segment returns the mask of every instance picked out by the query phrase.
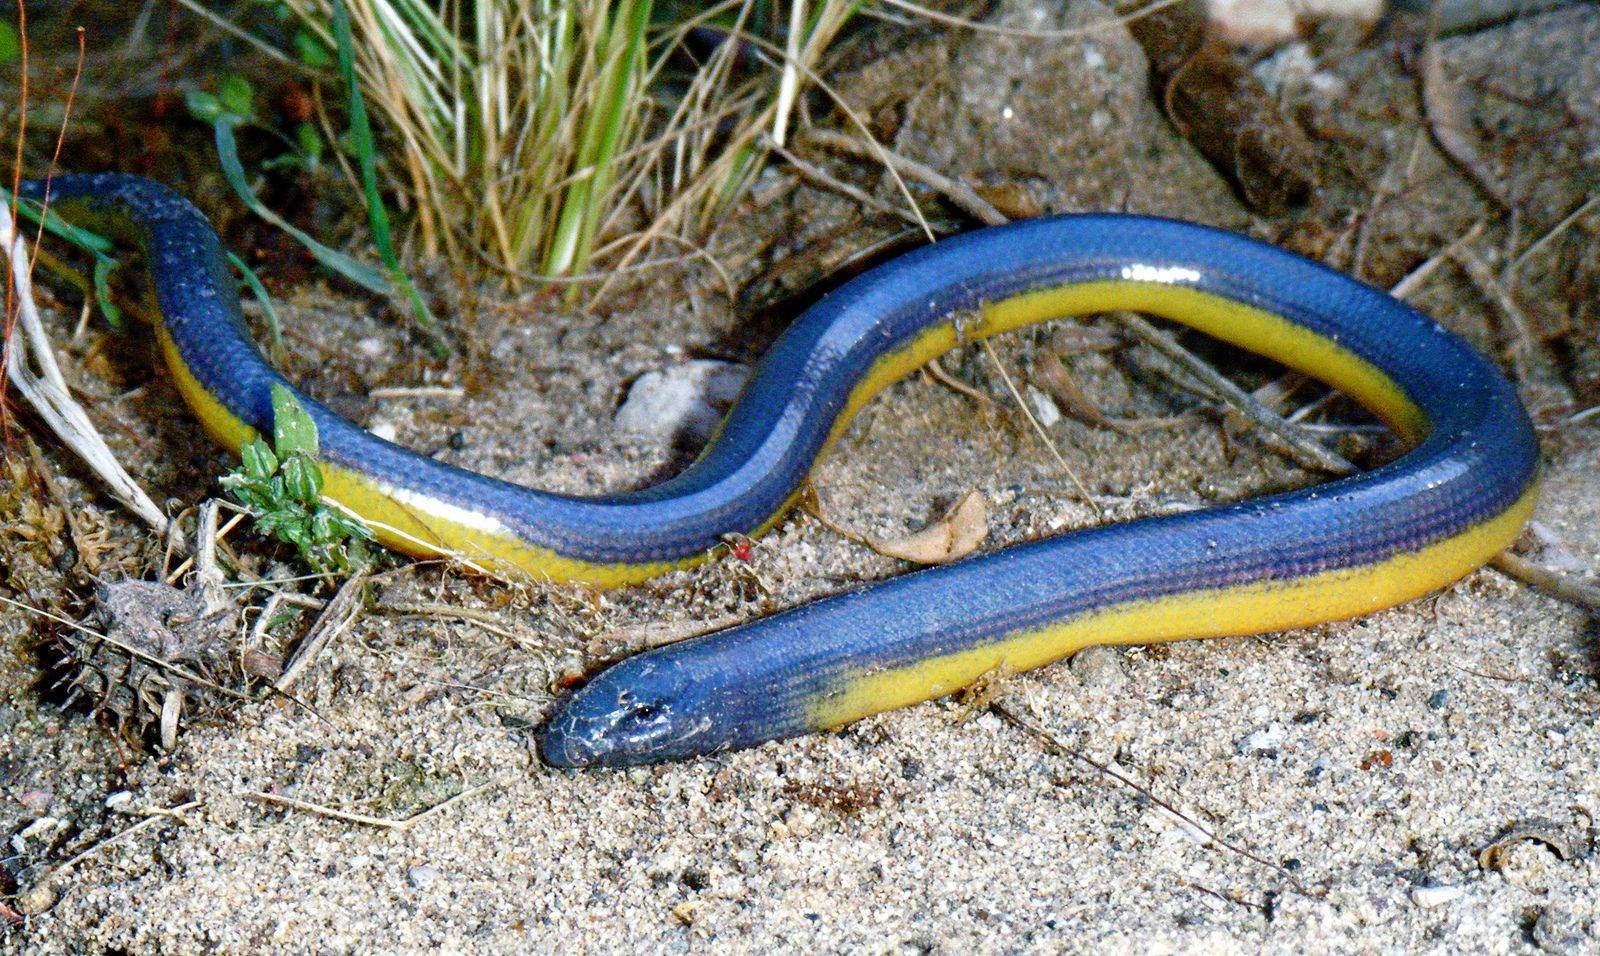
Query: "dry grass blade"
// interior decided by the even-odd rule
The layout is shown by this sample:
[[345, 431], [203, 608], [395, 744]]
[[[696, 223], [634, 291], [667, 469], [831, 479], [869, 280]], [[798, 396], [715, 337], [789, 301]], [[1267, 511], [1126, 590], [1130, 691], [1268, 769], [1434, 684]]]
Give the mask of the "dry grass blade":
[[0, 242], [11, 267], [18, 324], [24, 334], [6, 339], [6, 377], [56, 436], [86, 463], [104, 483], [109, 493], [158, 533], [166, 531], [168, 522], [164, 513], [118, 461], [84, 409], [70, 393], [54, 356], [53, 350], [33, 297], [28, 257], [9, 209], [0, 208]]
[[875, 198], [858, 187], [843, 181], [777, 143], [769, 137], [763, 137], [763, 145], [779, 155], [805, 177], [823, 188], [838, 192], [863, 206], [900, 219], [918, 227], [922, 224], [916, 215]]
[[977, 32], [1030, 39], [1057, 40], [1087, 36], [1100, 31], [1123, 26], [1129, 22], [1184, 1], [1182, 0], [1157, 0], [1115, 17], [1086, 26], [1063, 29], [1036, 29], [1009, 27], [986, 23], [942, 12], [907, 0], [881, 0], [884, 5], [902, 10], [919, 18]]
[[[344, 0], [351, 14], [359, 82], [395, 148], [392, 161], [415, 202], [422, 254], [467, 261], [480, 257], [514, 287], [535, 271], [554, 276], [585, 274], [597, 249], [620, 248], [623, 265], [659, 234], [698, 224], [735, 194], [758, 166], [756, 136], [769, 128], [780, 142], [797, 97], [856, 4], [847, 0], [796, 1], [784, 54], [763, 60], [774, 72], [748, 80], [738, 74], [755, 0], [728, 0], [680, 15], [676, 23], [653, 24], [653, 0], [481, 0], [445, 0], [436, 7], [407, 0]], [[652, 85], [690, 32], [714, 24], [725, 35], [670, 99], [652, 94]], [[288, 0], [287, 6], [326, 41], [333, 0]], [[615, 241], [638, 228], [638, 214], [653, 218], [621, 248]]]
[[1505, 282], [1509, 287], [1531, 258], [1564, 232], [1600, 206], [1600, 196], [1591, 196], [1548, 231], [1530, 244], [1507, 265]]
[[928, 165], [900, 156], [880, 144], [829, 130], [813, 130], [808, 132], [807, 139], [815, 144], [863, 158], [882, 162], [895, 171], [918, 180], [945, 195], [950, 201], [985, 225], [994, 226], [1011, 221], [993, 205], [968, 186], [941, 173]]
[[1039, 739], [1050, 751], [1080, 762], [1121, 783], [1197, 832], [1205, 839], [1235, 854], [1279, 873], [1296, 892], [1308, 896], [1320, 895], [1309, 890], [1285, 867], [1225, 838], [1129, 777], [1114, 766], [1098, 761], [1075, 749], [1069, 747], [1042, 727], [998, 702], [991, 702], [989, 709], [1003, 720]]
[[1053, 439], [1030, 409], [1022, 394], [996, 353], [990, 341], [986, 339], [980, 344], [998, 372], [1017, 406], [1022, 412], [1037, 436], [1072, 483], [1081, 501], [1093, 511], [1098, 521], [1106, 521], [1106, 514], [1086, 485], [1061, 453]]
[[176, 820], [180, 822], [189, 822], [185, 814], [204, 805], [204, 800], [193, 800], [174, 807], [149, 810], [147, 817], [106, 839], [93, 844], [62, 863], [50, 869], [49, 874], [53, 876], [63, 875], [92, 854], [110, 847], [155, 824]]
[[399, 819], [379, 817], [347, 811], [282, 795], [258, 791], [248, 791], [241, 794], [246, 798], [312, 813], [316, 815], [351, 823], [361, 824], [395, 832], [404, 832], [442, 812], [452, 806], [500, 785], [501, 781], [491, 781], [458, 793], [407, 818]]
[[1215, 370], [1211, 365], [1181, 346], [1171, 337], [1141, 317], [1130, 313], [1117, 313], [1122, 321], [1141, 338], [1190, 374], [1199, 378], [1226, 401], [1229, 406], [1237, 410], [1279, 442], [1291, 459], [1301, 466], [1337, 475], [1350, 475], [1358, 470], [1353, 464], [1304, 435], [1293, 425]]
[[356, 575], [346, 580], [327, 603], [274, 685], [276, 692], [286, 692], [312, 664], [327, 646], [361, 614], [360, 593], [367, 581], [366, 576]]

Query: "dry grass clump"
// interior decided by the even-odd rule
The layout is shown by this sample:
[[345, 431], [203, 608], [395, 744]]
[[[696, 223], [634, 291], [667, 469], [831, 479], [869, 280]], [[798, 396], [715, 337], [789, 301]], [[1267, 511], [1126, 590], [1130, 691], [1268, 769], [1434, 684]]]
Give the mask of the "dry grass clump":
[[[727, 0], [701, 9], [689, 4], [664, 13], [649, 0], [445, 0], [345, 0], [351, 18], [356, 69], [362, 91], [387, 140], [397, 182], [412, 203], [422, 254], [483, 263], [517, 286], [533, 276], [581, 276], [595, 260], [629, 261], [649, 237], [693, 227], [739, 190], [755, 162], [762, 132], [781, 142], [792, 106], [858, 3], [793, 0], [784, 9], [752, 0]], [[306, 32], [331, 50], [333, 0], [285, 0]], [[692, 56], [688, 38], [714, 38]]]

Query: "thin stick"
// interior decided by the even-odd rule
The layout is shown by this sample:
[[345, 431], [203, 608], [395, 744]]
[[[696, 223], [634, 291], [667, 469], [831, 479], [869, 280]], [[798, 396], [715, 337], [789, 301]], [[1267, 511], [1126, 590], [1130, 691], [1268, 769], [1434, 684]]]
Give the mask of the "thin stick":
[[176, 0], [179, 4], [222, 30], [256, 49], [281, 65], [306, 75], [311, 75], [313, 71], [304, 65], [256, 37], [249, 32], [230, 22], [224, 17], [210, 10], [195, 0]]
[[910, 212], [877, 199], [858, 187], [845, 182], [812, 163], [798, 156], [768, 137], [763, 140], [763, 145], [780, 155], [799, 171], [806, 178], [825, 188], [842, 194], [867, 207], [896, 217], [915, 225], [920, 225], [918, 218]]
[[1585, 215], [1600, 205], [1600, 194], [1589, 198], [1576, 209], [1565, 217], [1547, 232], [1533, 242], [1511, 261], [1506, 275], [1514, 278], [1526, 264], [1529, 259], [1560, 234], [1572, 226]]
[[923, 368], [934, 380], [958, 393], [1004, 414], [1008, 411], [1000, 402], [959, 379], [943, 367], [940, 358], [936, 357], [928, 362]]
[[50, 876], [57, 876], [69, 870], [91, 854], [122, 841], [133, 834], [164, 820], [171, 819], [187, 822], [182, 814], [202, 806], [204, 800], [195, 800], [170, 808], [163, 808], [151, 812], [148, 817], [108, 838], [93, 844], [64, 862], [50, 869]]
[[371, 826], [395, 832], [402, 832], [462, 801], [500, 785], [501, 781], [495, 780], [461, 792], [435, 805], [406, 818], [398, 820], [345, 811], [291, 797], [259, 791], [247, 791], [240, 795], [247, 798], [300, 810], [321, 816], [346, 822]]
[[[223, 539], [247, 517], [249, 513], [240, 511], [234, 514], [224, 526], [216, 531], [215, 535], [211, 540], [215, 542]], [[193, 554], [182, 562], [162, 580], [170, 586], [176, 584], [193, 565], [195, 559]]]
[[896, 171], [918, 180], [933, 188], [985, 225], [1000, 225], [1011, 221], [1004, 214], [966, 185], [925, 164], [906, 158], [873, 141], [864, 141], [856, 137], [830, 130], [813, 129], [807, 132], [805, 139], [823, 147], [884, 163]]
[[882, 0], [888, 6], [895, 7], [925, 19], [951, 26], [986, 33], [1030, 39], [1064, 39], [1086, 36], [1104, 30], [1116, 28], [1182, 1], [1178, 0], [1158, 0], [1125, 14], [1083, 27], [1044, 30], [1001, 26], [968, 19], [943, 12], [905, 0]]
[[1320, 896], [1305, 888], [1293, 874], [1284, 867], [1224, 838], [1211, 829], [1132, 779], [1112, 765], [1098, 761], [1079, 751], [1069, 747], [1041, 726], [1025, 718], [996, 701], [989, 704], [989, 709], [1003, 720], [1043, 741], [1048, 749], [1057, 754], [1078, 761], [1123, 784], [1154, 804], [1200, 832], [1209, 841], [1244, 858], [1280, 873], [1294, 890], [1306, 896]]
[[1442, 250], [1434, 254], [1410, 272], [1389, 289], [1389, 294], [1396, 299], [1407, 300], [1416, 293], [1441, 264], [1452, 257], [1459, 250], [1477, 239], [1485, 230], [1485, 221], [1479, 220]]
[[1492, 199], [1504, 209], [1512, 208], [1508, 191], [1479, 148], [1466, 133], [1471, 123], [1461, 115], [1458, 87], [1446, 76], [1438, 49], [1437, 28], [1440, 0], [1433, 0], [1430, 9], [1430, 19], [1418, 66], [1424, 116], [1440, 148]]
[[1534, 563], [1507, 550], [1495, 556], [1490, 562], [1496, 569], [1526, 584], [1544, 591], [1557, 598], [1582, 608], [1592, 615], [1600, 613], [1600, 588], [1574, 579], [1568, 576]]
[[1081, 500], [1090, 507], [1099, 521], [1104, 522], [1107, 516], [1074, 470], [1058, 450], [1054, 442], [1032, 413], [1022, 395], [988, 340], [982, 342], [983, 348], [995, 366], [1016, 404], [1022, 411], [1037, 435], [1071, 481], [1078, 492]]
[[1185, 349], [1168, 335], [1140, 316], [1129, 313], [1117, 313], [1119, 319], [1148, 343], [1189, 373], [1199, 378], [1255, 424], [1279, 440], [1291, 459], [1301, 466], [1338, 475], [1349, 475], [1358, 470], [1352, 463], [1314, 441], [1307, 439], [1293, 426], [1202, 360]]
[[465, 397], [465, 389], [458, 386], [397, 386], [373, 388], [366, 394], [373, 399], [445, 399], [458, 400]]
[[336, 636], [358, 617], [362, 610], [359, 600], [360, 591], [366, 582], [365, 576], [357, 575], [346, 580], [327, 604], [275, 684], [274, 690], [285, 692], [309, 667]]

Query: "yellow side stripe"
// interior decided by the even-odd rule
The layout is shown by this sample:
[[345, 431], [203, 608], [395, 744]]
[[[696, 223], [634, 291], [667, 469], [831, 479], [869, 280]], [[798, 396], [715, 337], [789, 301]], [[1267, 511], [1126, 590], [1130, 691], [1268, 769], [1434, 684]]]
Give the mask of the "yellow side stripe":
[[[1332, 342], [1273, 314], [1192, 288], [1136, 281], [1102, 280], [1046, 288], [986, 304], [977, 318], [964, 327], [959, 319], [935, 323], [903, 347], [880, 358], [854, 387], [820, 454], [826, 454], [862, 406], [881, 390], [964, 341], [971, 341], [1050, 319], [1117, 309], [1131, 309], [1166, 316], [1315, 376], [1353, 396], [1411, 440], [1422, 437], [1428, 426], [1416, 406], [1379, 370]], [[325, 495], [369, 523], [383, 545], [419, 557], [452, 557], [495, 573], [521, 573], [556, 582], [577, 581], [605, 587], [641, 582], [669, 570], [694, 566], [709, 557], [709, 552], [666, 560], [631, 563], [597, 563], [569, 557], [522, 541], [491, 516], [467, 513], [455, 505], [384, 486], [359, 472], [324, 462]], [[204, 388], [187, 367], [169, 333], [158, 327], [160, 347], [182, 395], [213, 439], [235, 451], [256, 436], [254, 431]], [[779, 521], [794, 496], [751, 533], [758, 535]]]
[[1398, 605], [1453, 583], [1511, 544], [1531, 515], [1538, 487], [1533, 484], [1514, 505], [1490, 519], [1415, 552], [1400, 553], [1382, 561], [1287, 581], [1263, 581], [1234, 587], [1186, 592], [1095, 609], [1067, 622], [1007, 636], [997, 642], [896, 668], [858, 674], [810, 700], [808, 708], [815, 727], [836, 727], [866, 716], [951, 693], [970, 684], [988, 672], [1020, 673], [1094, 645], [1151, 643], [1178, 639], [1233, 636], [1273, 632], [1359, 615]]

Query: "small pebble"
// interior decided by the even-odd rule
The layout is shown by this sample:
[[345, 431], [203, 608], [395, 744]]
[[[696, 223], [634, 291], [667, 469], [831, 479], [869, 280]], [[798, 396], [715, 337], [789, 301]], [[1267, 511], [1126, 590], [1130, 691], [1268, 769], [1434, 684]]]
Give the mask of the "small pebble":
[[57, 892], [44, 882], [33, 886], [19, 894], [17, 898], [18, 909], [25, 915], [35, 915], [45, 912], [54, 906], [58, 898]]
[[384, 440], [392, 442], [396, 440], [398, 433], [398, 428], [394, 422], [382, 419], [373, 421], [367, 429], [374, 436]]
[[1411, 897], [1414, 903], [1424, 908], [1432, 908], [1449, 903], [1463, 896], [1466, 891], [1465, 886], [1448, 886], [1414, 887], [1411, 892]]
[[655, 439], [663, 443], [676, 441], [701, 442], [709, 438], [721, 421], [728, 405], [737, 395], [748, 373], [746, 366], [711, 360], [693, 360], [665, 370], [646, 373], [634, 382], [625, 401], [613, 418], [614, 426], [620, 430]]
[[1029, 402], [1040, 425], [1047, 429], [1052, 427], [1061, 420], [1061, 413], [1054, 400], [1048, 395], [1032, 385], [1027, 385], [1026, 392]]
[[60, 829], [61, 821], [53, 817], [45, 816], [36, 819], [20, 832], [20, 836], [25, 840]]
[[241, 656], [241, 669], [247, 674], [264, 679], [275, 679], [282, 671], [283, 661], [280, 656], [258, 649], [251, 649], [244, 652]]
[[1113, 647], [1096, 646], [1084, 649], [1073, 656], [1069, 663], [1070, 670], [1084, 687], [1097, 690], [1118, 691], [1127, 686], [1129, 680], [1123, 667], [1121, 654]]
[[1248, 734], [1238, 742], [1237, 747], [1240, 753], [1248, 755], [1259, 754], [1272, 751], [1281, 745], [1285, 738], [1285, 731], [1282, 724], [1275, 722], [1265, 727]]
[[408, 871], [407, 877], [410, 885], [417, 889], [425, 889], [438, 880], [440, 873], [434, 868], [426, 865], [411, 867]]
[[54, 798], [52, 791], [41, 789], [30, 789], [19, 796], [18, 800], [21, 805], [28, 810], [35, 813], [42, 813], [48, 810]]

